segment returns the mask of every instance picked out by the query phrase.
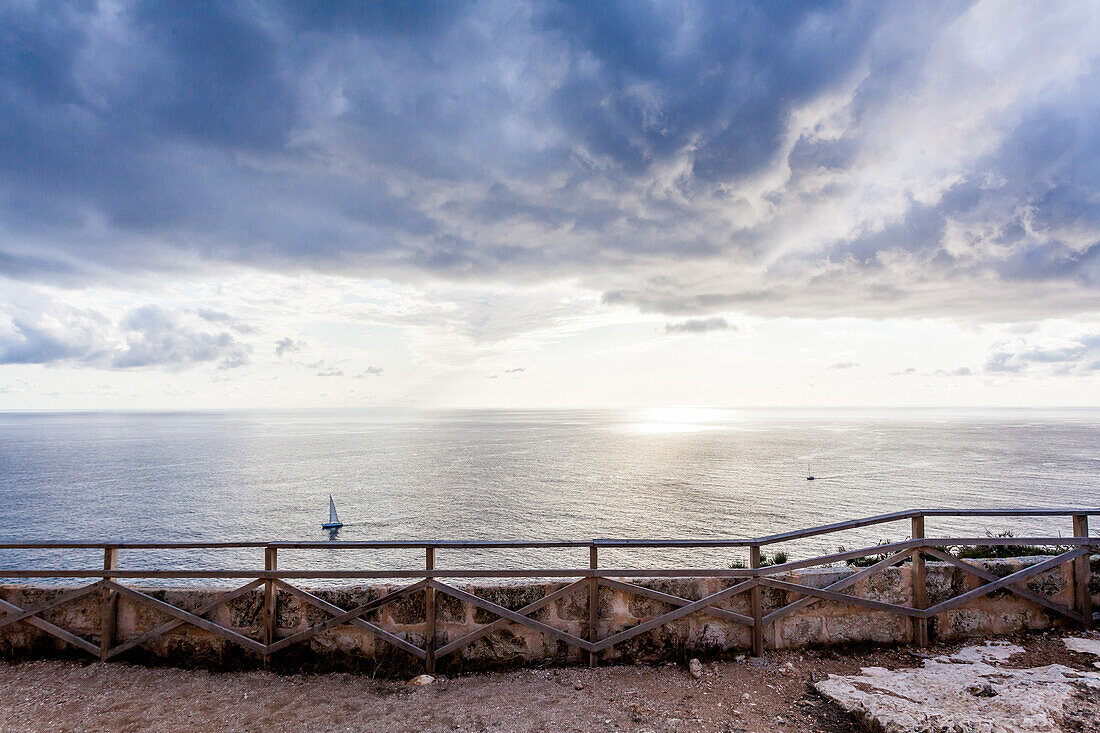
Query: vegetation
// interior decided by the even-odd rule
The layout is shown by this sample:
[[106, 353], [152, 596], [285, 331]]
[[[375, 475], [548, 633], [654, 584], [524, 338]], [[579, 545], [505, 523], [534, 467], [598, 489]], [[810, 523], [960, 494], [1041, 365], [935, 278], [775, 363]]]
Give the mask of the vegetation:
[[[997, 545], [995, 546], [964, 546], [958, 547], [934, 546], [939, 550], [962, 559], [991, 559], [1036, 556], [1049, 556], [1061, 554], [1072, 548], [1065, 546], [1011, 545]], [[852, 567], [864, 568], [869, 567], [888, 558], [895, 553], [885, 551], [847, 560], [846, 564]], [[781, 565], [789, 561], [789, 554], [784, 551], [777, 551], [770, 556], [761, 552], [761, 566]], [[1015, 537], [1013, 531], [1007, 530], [996, 534], [985, 532], [989, 538], [1007, 539]], [[728, 565], [732, 569], [745, 569], [750, 566], [743, 560], [735, 559]], [[883, 537], [877, 544], [881, 546], [892, 544], [892, 540]], [[845, 546], [838, 546], [837, 553], [843, 553], [848, 551]], [[910, 562], [908, 558], [897, 564]]]
[[[789, 554], [785, 551], [777, 551], [770, 556], [765, 553], [761, 552], [761, 566], [781, 565], [789, 561]], [[734, 569], [744, 569], [749, 567], [747, 563], [740, 559], [735, 559], [730, 563], [729, 568]]]
[[[1068, 551], [1072, 548], [1065, 546], [1008, 545], [1007, 545], [1000, 546], [980, 546], [960, 547], [955, 553], [957, 557], [965, 559], [975, 559], [1004, 558], [1045, 555], [1057, 555]], [[1011, 538], [1015, 536], [1012, 531], [1005, 531], [994, 535], [988, 532], [986, 536], [1000, 538]]]
[[[962, 559], [990, 559], [1062, 554], [1071, 548], [1060, 546], [1015, 545], [998, 545], [996, 546], [963, 546], [953, 549], [946, 546], [937, 546], [934, 548]], [[868, 567], [889, 557], [891, 553], [884, 552], [847, 560], [847, 565], [855, 567]], [[1015, 536], [1012, 531], [1008, 530], [995, 534], [986, 531], [986, 535], [991, 538], [1009, 539]], [[890, 544], [891, 540], [883, 539], [877, 544], [882, 545]], [[845, 547], [839, 546], [837, 552], [846, 552]]]

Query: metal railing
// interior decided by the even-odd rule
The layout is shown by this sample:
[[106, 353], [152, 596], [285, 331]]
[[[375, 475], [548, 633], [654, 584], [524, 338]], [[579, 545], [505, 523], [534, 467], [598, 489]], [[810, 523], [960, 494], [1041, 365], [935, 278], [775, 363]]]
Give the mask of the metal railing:
[[[1045, 509], [915, 510], [896, 512], [760, 537], [729, 539], [596, 539], [584, 541], [452, 541], [208, 542], [164, 543], [0, 542], [0, 550], [102, 549], [103, 569], [0, 569], [0, 578], [97, 578], [95, 583], [63, 592], [36, 606], [25, 609], [0, 598], [0, 629], [23, 622], [107, 661], [188, 623], [267, 657], [342, 624], [355, 626], [418, 658], [433, 673], [436, 661], [513, 622], [587, 652], [593, 667], [600, 653], [637, 636], [696, 612], [750, 628], [752, 654], [763, 653], [767, 625], [823, 599], [912, 618], [914, 643], [929, 644], [928, 620], [1002, 588], [1090, 629], [1098, 618], [1091, 605], [1089, 556], [1100, 549], [1100, 539], [1088, 536], [1088, 516], [1100, 515], [1100, 509], [1052, 508]], [[569, 568], [447, 569], [435, 567], [436, 549], [505, 549], [589, 548], [589, 566]], [[763, 563], [761, 547], [905, 519], [910, 521], [910, 539], [770, 565]], [[304, 549], [423, 549], [425, 569], [279, 570], [278, 551]], [[722, 568], [600, 568], [598, 551], [608, 548], [748, 548], [749, 566]], [[206, 549], [263, 548], [264, 570], [175, 570], [119, 569], [120, 551]], [[925, 537], [925, 519], [929, 517], [1071, 517], [1072, 537]], [[247, 583], [189, 612], [118, 581], [139, 578], [186, 579], [248, 579]], [[440, 580], [453, 578], [570, 578], [575, 580], [520, 608], [510, 609]], [[350, 609], [344, 609], [290, 583], [292, 579], [408, 579], [416, 582]], [[663, 602], [674, 609], [599, 639], [599, 586]], [[1026, 546], [1057, 548], [1050, 557], [1002, 577], [945, 551], [948, 546]], [[366, 614], [417, 591], [424, 591], [423, 647], [361, 617]], [[445, 594], [496, 616], [495, 620], [437, 647], [436, 593]], [[913, 563], [910, 606], [865, 598], [842, 592], [875, 574], [907, 561]], [[94, 593], [100, 593], [100, 631], [98, 643], [46, 621], [41, 614]], [[253, 638], [204, 618], [216, 608], [263, 587], [261, 639]], [[986, 584], [929, 606], [925, 557], [950, 564]], [[534, 612], [569, 594], [588, 591], [584, 638], [535, 619]], [[632, 578], [729, 578], [740, 582], [698, 599], [684, 598], [623, 580]], [[159, 610], [171, 619], [134, 638], [116, 643], [117, 610], [119, 597]], [[276, 599], [283, 592], [330, 615], [327, 620], [279, 639], [276, 623]], [[881, 555], [885, 557], [821, 589], [777, 578], [788, 572]], [[1024, 581], [1066, 563], [1073, 564], [1073, 606], [1065, 606], [1026, 588]], [[772, 588], [799, 595], [798, 599], [764, 614], [761, 589]], [[749, 593], [749, 615], [721, 608], [716, 604]]]

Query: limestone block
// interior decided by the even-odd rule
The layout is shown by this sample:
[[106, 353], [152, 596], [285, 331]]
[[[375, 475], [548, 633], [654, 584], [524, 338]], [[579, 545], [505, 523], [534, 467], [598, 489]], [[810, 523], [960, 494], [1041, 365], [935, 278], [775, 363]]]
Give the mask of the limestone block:
[[884, 643], [908, 641], [911, 635], [912, 625], [908, 618], [884, 612], [862, 610], [845, 616], [828, 616], [823, 619], [825, 637], [832, 643], [855, 642], [869, 642]]
[[[577, 621], [586, 620], [588, 616], [588, 588], [580, 587], [576, 591], [557, 600], [552, 604], [554, 617], [563, 621]], [[610, 604], [610, 589], [601, 588], [600, 598], [602, 606], [605, 597]]]
[[789, 648], [828, 643], [825, 629], [824, 616], [801, 616], [796, 613], [776, 621], [773, 626], [774, 642], [777, 648]]
[[927, 600], [929, 605], [934, 605], [950, 599], [965, 590], [963, 583], [964, 577], [962, 571], [947, 563], [927, 562], [926, 566]]
[[[467, 588], [466, 590], [490, 602], [511, 610], [516, 610], [539, 600], [545, 595], [544, 587], [540, 584], [530, 585], [484, 586], [473, 588]], [[492, 612], [475, 606], [473, 612], [473, 621], [477, 624], [485, 624], [493, 622], [501, 617]], [[548, 611], [539, 611], [545, 619]]]

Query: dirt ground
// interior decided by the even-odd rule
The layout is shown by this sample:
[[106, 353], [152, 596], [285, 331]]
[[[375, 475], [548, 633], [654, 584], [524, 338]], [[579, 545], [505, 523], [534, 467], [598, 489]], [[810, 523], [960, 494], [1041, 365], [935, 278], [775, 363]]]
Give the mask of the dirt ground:
[[[683, 665], [537, 669], [437, 679], [434, 684], [418, 687], [353, 674], [283, 675], [261, 672], [221, 673], [206, 671], [58, 661], [0, 663], [0, 731], [175, 731], [635, 731], [792, 731], [831, 733], [862, 730], [854, 722], [814, 692], [809, 683], [830, 674], [848, 674], [868, 665], [899, 669], [921, 664], [926, 656], [957, 651], [959, 643], [919, 651], [909, 648], [826, 650], [769, 652], [764, 658], [707, 662], [698, 680]], [[1012, 664], [1031, 666], [1056, 662], [1082, 669], [1090, 668], [1092, 659], [1066, 649], [1058, 634], [1013, 637], [1028, 652], [1013, 659]]]

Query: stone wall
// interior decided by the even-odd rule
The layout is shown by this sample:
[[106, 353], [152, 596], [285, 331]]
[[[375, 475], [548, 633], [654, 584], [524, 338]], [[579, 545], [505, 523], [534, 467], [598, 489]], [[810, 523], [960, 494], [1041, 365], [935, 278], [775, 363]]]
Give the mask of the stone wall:
[[[912, 624], [909, 618], [832, 601], [820, 600], [765, 627], [766, 646], [782, 648], [853, 643], [902, 643], [912, 641]], [[342, 625], [272, 655], [272, 668], [291, 670], [356, 670], [389, 675], [413, 674], [421, 670], [421, 663], [366, 631]], [[623, 642], [600, 656], [606, 662], [652, 661], [744, 653], [750, 647], [750, 632], [746, 626], [695, 613]], [[446, 673], [524, 665], [573, 664], [583, 662], [582, 652], [529, 628], [510, 624], [439, 660], [437, 668]], [[950, 639], [1044, 628], [1061, 622], [1058, 616], [1003, 589], [936, 617], [930, 622], [933, 638]], [[185, 624], [120, 657], [124, 660], [222, 668], [256, 667], [263, 663], [260, 656], [211, 633]], [[672, 610], [671, 605], [618, 590], [600, 587], [600, 639]], [[91, 656], [23, 622], [0, 628], [0, 655], [10, 658], [66, 655]], [[363, 615], [364, 619], [423, 647], [423, 590]], [[437, 647], [498, 619], [491, 613], [437, 592]], [[100, 632], [98, 593], [44, 612], [43, 619], [97, 643]], [[867, 578], [846, 591], [863, 598], [908, 605], [911, 596], [910, 567], [907, 563]], [[494, 603], [517, 610], [566, 584], [525, 582], [458, 586]], [[257, 590], [219, 608], [207, 618], [255, 639], [262, 635], [262, 590]], [[532, 618], [582, 637], [588, 615], [585, 587], [536, 611]], [[982, 581], [947, 564], [927, 563], [928, 599], [931, 605], [982, 585]], [[280, 591], [276, 610], [280, 639], [326, 620], [330, 615]], [[122, 596], [119, 600], [116, 645], [170, 619], [160, 612]], [[639, 585], [694, 600], [728, 587], [735, 580], [692, 578], [640, 581]], [[1063, 565], [1029, 579], [1030, 590], [1069, 607], [1074, 602], [1070, 565]], [[372, 585], [314, 591], [320, 598], [348, 610], [399, 587]], [[149, 589], [149, 595], [189, 611], [200, 608], [224, 591], [208, 589]], [[60, 595], [62, 589], [0, 586], [0, 597], [25, 609]], [[846, 567], [813, 569], [777, 577], [822, 588], [856, 572]], [[1046, 557], [980, 562], [991, 572], [1001, 577]], [[761, 589], [765, 614], [798, 598], [797, 594], [765, 587]], [[750, 616], [748, 592], [722, 602], [718, 606]], [[1100, 609], [1100, 564], [1094, 559], [1092, 594]]]

